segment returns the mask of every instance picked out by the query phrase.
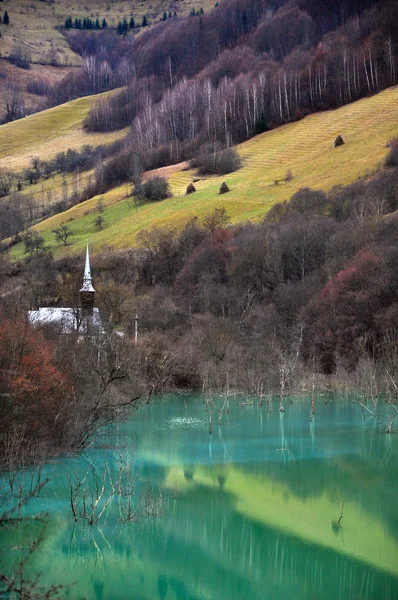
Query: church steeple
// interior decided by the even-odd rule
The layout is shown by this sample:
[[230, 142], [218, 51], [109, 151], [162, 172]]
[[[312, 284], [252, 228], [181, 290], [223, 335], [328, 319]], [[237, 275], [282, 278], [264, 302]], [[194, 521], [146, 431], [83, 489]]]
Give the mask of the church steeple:
[[94, 298], [95, 290], [92, 284], [89, 251], [88, 243], [87, 241], [86, 254], [86, 258], [84, 271], [83, 284], [82, 288], [80, 290], [80, 299], [82, 307], [92, 309], [94, 305]]

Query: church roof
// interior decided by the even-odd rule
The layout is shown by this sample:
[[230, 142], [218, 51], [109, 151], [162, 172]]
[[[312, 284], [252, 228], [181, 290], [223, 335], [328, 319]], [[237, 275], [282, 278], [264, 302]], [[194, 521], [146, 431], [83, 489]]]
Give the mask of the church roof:
[[93, 335], [104, 332], [101, 321], [99, 309], [94, 307], [89, 315], [83, 310], [79, 308], [59, 307], [42, 307], [37, 310], [32, 310], [28, 311], [28, 320], [33, 325], [47, 325], [51, 324], [60, 326], [62, 333], [71, 333], [74, 331], [88, 335]]
[[83, 285], [81, 289], [80, 288], [80, 292], [95, 292], [95, 290], [92, 284], [91, 273], [90, 262], [88, 242], [87, 241], [86, 254], [85, 268], [84, 270]]

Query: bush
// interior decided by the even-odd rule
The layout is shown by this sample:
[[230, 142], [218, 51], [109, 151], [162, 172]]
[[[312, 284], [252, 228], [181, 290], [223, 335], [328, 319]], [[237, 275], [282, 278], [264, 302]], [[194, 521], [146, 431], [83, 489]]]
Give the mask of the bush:
[[311, 188], [301, 188], [294, 194], [292, 196], [289, 203], [289, 212], [306, 213], [313, 212], [320, 215], [325, 212], [328, 200], [326, 195], [323, 191], [310, 189]]
[[148, 180], [141, 185], [135, 190], [134, 195], [135, 195], [144, 200], [157, 201], [165, 199], [171, 196], [171, 192], [170, 187], [168, 182], [165, 178], [160, 176], [156, 176]]
[[192, 193], [196, 192], [196, 189], [192, 182], [188, 185], [188, 186], [186, 190], [186, 195], [192, 194]]
[[199, 174], [203, 175], [208, 174], [215, 174], [224, 175], [238, 170], [242, 165], [241, 159], [235, 148], [228, 148], [224, 150], [211, 153], [206, 153], [202, 152], [201, 155], [191, 161], [191, 167], [197, 168]]
[[26, 69], [30, 69], [31, 53], [29, 49], [21, 44], [15, 44], [13, 48], [8, 57], [8, 61], [13, 64], [20, 68]]

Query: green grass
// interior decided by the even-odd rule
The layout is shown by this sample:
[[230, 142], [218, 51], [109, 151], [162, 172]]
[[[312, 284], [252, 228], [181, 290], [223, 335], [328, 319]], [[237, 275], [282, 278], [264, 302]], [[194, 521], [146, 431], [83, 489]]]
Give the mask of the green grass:
[[[43, 160], [48, 160], [54, 157], [58, 152], [67, 150], [69, 148], [77, 149], [86, 144], [96, 145], [109, 143], [124, 136], [125, 130], [105, 134], [101, 133], [89, 134], [83, 131], [83, 121], [92, 106], [101, 95], [81, 98], [47, 110], [28, 116], [23, 119], [0, 126], [0, 167], [15, 171], [29, 165], [32, 156], [38, 156]], [[104, 96], [113, 92], [107, 92], [101, 96]]]
[[[261, 219], [275, 202], [289, 199], [294, 192], [303, 187], [328, 190], [334, 186], [347, 184], [380, 168], [388, 151], [385, 145], [388, 139], [398, 134], [397, 112], [398, 106], [398, 87], [336, 110], [312, 115], [296, 123], [290, 124], [260, 135], [239, 146], [238, 150], [244, 161], [243, 169], [224, 178], [232, 191], [220, 197], [218, 190], [224, 177], [209, 177], [195, 183], [198, 192], [188, 196], [184, 195], [186, 187], [195, 174], [191, 171], [176, 171], [169, 176], [174, 197], [165, 201], [147, 204], [136, 208], [130, 199], [125, 199], [129, 187], [123, 186], [43, 222], [35, 227], [44, 237], [56, 257], [82, 252], [87, 238], [91, 240], [93, 250], [97, 252], [106, 248], [119, 249], [137, 245], [137, 235], [141, 230], [161, 227], [181, 229], [192, 216], [202, 217], [218, 207], [225, 207], [234, 223]], [[51, 230], [64, 221], [68, 223], [74, 234], [67, 247], [55, 244]], [[94, 227], [95, 207], [99, 199], [103, 200], [105, 224], [103, 231], [97, 232]], [[23, 258], [23, 244], [18, 244], [11, 251], [11, 257]], [[346, 141], [344, 146], [333, 148], [334, 140], [339, 133]], [[294, 178], [286, 183], [284, 178], [289, 168]]]

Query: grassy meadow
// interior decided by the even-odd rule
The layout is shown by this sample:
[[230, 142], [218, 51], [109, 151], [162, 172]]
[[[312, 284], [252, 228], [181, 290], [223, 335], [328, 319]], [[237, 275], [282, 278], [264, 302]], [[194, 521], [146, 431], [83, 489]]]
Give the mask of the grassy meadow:
[[[144, 229], [159, 227], [180, 229], [193, 217], [201, 218], [216, 208], [225, 207], [233, 223], [262, 219], [273, 204], [288, 199], [299, 189], [306, 186], [327, 191], [334, 186], [348, 184], [381, 168], [388, 150], [385, 143], [398, 134], [398, 86], [336, 110], [311, 115], [302, 120], [262, 134], [238, 146], [244, 165], [240, 170], [225, 177], [205, 177], [195, 183], [196, 193], [186, 196], [185, 191], [188, 184], [196, 178], [195, 173], [182, 165], [166, 170], [174, 196], [164, 201], [136, 206], [129, 196], [129, 185], [124, 185], [38, 224], [35, 229], [42, 234], [56, 257], [82, 252], [87, 238], [91, 241], [93, 250], [97, 252], [108, 248], [119, 249], [137, 246], [137, 234]], [[55, 243], [52, 229], [63, 223], [68, 223], [73, 233], [66, 246]], [[99, 200], [103, 205], [104, 228], [98, 232], [94, 225]], [[22, 259], [24, 255], [23, 243], [12, 247], [11, 256], [15, 259]], [[230, 189], [230, 193], [220, 196], [218, 190], [224, 178]], [[338, 133], [344, 137], [345, 145], [334, 149], [333, 144]], [[290, 181], [284, 181], [288, 170], [293, 176]]]
[[[17, 171], [29, 165], [32, 156], [38, 156], [43, 160], [48, 160], [54, 157], [59, 151], [65, 151], [70, 148], [78, 149], [87, 143], [94, 146], [110, 143], [125, 136], [126, 130], [108, 133], [87, 133], [83, 131], [83, 121], [93, 103], [95, 103], [100, 95], [81, 98], [53, 108], [31, 115], [19, 120], [0, 126], [0, 167], [8, 170]], [[106, 92], [103, 96], [114, 92]]]

